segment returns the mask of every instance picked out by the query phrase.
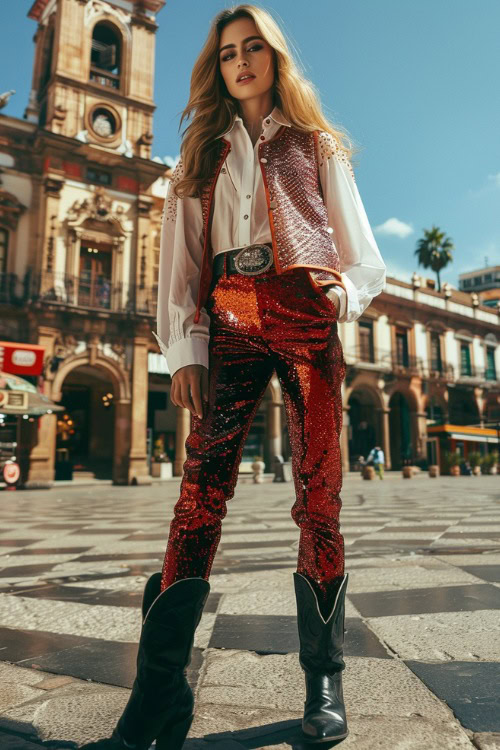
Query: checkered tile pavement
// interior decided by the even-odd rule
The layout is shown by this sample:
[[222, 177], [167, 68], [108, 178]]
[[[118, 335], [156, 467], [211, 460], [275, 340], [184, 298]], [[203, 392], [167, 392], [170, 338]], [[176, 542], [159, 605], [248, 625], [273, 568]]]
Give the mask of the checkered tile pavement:
[[[453, 747], [479, 747], [480, 738], [500, 736], [500, 708], [495, 702], [499, 680], [500, 580], [500, 480], [496, 477], [419, 479], [369, 482], [348, 478], [344, 485], [341, 519], [349, 578], [346, 612], [346, 704], [349, 710], [349, 676], [372, 673], [359, 704], [360, 724], [378, 681], [415, 680], [426, 699], [438, 699], [457, 724]], [[95, 487], [0, 493], [0, 673], [10, 665], [129, 689], [134, 678], [142, 592], [147, 575], [161, 569], [172, 508], [179, 494], [177, 481], [148, 488]], [[221, 659], [246, 660], [258, 671], [261, 656], [282, 668], [291, 658], [296, 664], [298, 647], [292, 574], [297, 556], [298, 531], [290, 517], [294, 489], [291, 484], [240, 484], [223, 525], [223, 535], [211, 577], [211, 593], [197, 633], [189, 675], [201, 706], [218, 706], [216, 688]], [[0, 738], [38, 744], [51, 733], [33, 732], [34, 720], [26, 734], [24, 702], [3, 705], [0, 692]], [[231, 742], [254, 748], [285, 741], [295, 723], [277, 726], [273, 742], [254, 736], [232, 730]], [[227, 741], [223, 733], [207, 734], [207, 719], [193, 745]], [[35, 710], [48, 696], [33, 685], [27, 703]], [[239, 698], [237, 694], [222, 704], [237, 711]], [[421, 715], [422, 705], [412, 705], [410, 715]], [[252, 699], [244, 692], [242, 712]], [[422, 747], [448, 747], [423, 741]]]

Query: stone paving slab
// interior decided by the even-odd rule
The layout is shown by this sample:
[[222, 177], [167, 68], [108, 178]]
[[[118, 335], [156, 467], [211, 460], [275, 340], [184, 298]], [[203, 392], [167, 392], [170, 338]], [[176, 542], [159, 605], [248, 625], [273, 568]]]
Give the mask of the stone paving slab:
[[500, 624], [499, 611], [478, 610], [473, 612], [450, 612], [386, 617], [368, 618], [367, 622], [378, 637], [403, 659], [419, 659], [424, 660], [433, 659], [445, 661], [455, 659], [477, 661], [475, 660], [494, 661], [499, 660]]
[[500, 733], [474, 733], [474, 743], [478, 750], [500, 750]]
[[[351, 733], [342, 746], [373, 750], [435, 750], [471, 747], [493, 750], [498, 740], [500, 721], [489, 726], [478, 708], [493, 699], [489, 670], [499, 662], [493, 646], [498, 640], [497, 570], [500, 566], [500, 481], [492, 477], [429, 480], [423, 475], [413, 483], [396, 478], [376, 484], [350, 477], [344, 484], [341, 529], [345, 537], [346, 569], [350, 574], [347, 593], [344, 691]], [[0, 749], [29, 750], [44, 743], [71, 746], [108, 735], [117, 721], [131, 685], [140, 626], [140, 600], [147, 576], [161, 568], [172, 511], [178, 496], [179, 481], [147, 488], [70, 488], [5, 495], [0, 506], [0, 626], [8, 637], [8, 650], [19, 664], [0, 663], [1, 696], [6, 704], [0, 723]], [[293, 581], [299, 533], [289, 513], [294, 500], [293, 485], [267, 484], [263, 487], [240, 483], [223, 526], [223, 536], [210, 579], [212, 594], [197, 633], [189, 679], [197, 689], [197, 714], [185, 750], [301, 747], [300, 721], [304, 695], [303, 677], [298, 662]], [[455, 694], [445, 689], [447, 670], [460, 663], [486, 691], [480, 699], [458, 680]], [[452, 706], [470, 705], [472, 710], [453, 715]], [[237, 649], [229, 649], [231, 633], [240, 637]]]

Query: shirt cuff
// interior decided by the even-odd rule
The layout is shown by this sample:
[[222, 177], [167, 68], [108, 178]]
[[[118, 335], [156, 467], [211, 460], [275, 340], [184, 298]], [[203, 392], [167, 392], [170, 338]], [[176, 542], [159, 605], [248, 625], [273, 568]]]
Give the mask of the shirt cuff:
[[341, 286], [336, 285], [326, 290], [326, 294], [331, 300], [335, 302], [335, 295], [339, 301], [338, 314], [338, 320], [340, 321], [341, 317], [344, 316], [346, 308], [347, 300], [347, 296], [345, 291]]
[[157, 341], [161, 351], [165, 357], [170, 375], [173, 376], [177, 370], [185, 366], [193, 364], [200, 364], [209, 369], [209, 365], [208, 342], [204, 339], [195, 336], [183, 338], [175, 342], [167, 348], [165, 344], [153, 330], [152, 332]]

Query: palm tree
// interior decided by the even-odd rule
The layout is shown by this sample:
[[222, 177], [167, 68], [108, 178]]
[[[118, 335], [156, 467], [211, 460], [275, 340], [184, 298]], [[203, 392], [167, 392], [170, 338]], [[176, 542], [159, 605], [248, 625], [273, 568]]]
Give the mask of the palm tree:
[[433, 226], [431, 230], [424, 230], [424, 237], [418, 241], [415, 253], [418, 258], [418, 264], [426, 268], [430, 268], [437, 274], [438, 291], [441, 291], [440, 271], [448, 265], [453, 260], [452, 253], [454, 249], [454, 245], [451, 239], [444, 234], [438, 227]]

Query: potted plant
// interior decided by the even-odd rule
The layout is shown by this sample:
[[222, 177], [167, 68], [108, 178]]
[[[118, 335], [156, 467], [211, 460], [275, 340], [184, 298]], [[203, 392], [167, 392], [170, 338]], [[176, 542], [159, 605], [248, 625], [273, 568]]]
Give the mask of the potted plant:
[[481, 468], [484, 474], [497, 474], [497, 467], [499, 455], [497, 451], [493, 451], [486, 454], [482, 457]]
[[155, 441], [154, 448], [152, 465], [151, 469], [153, 477], [165, 479], [166, 478], [172, 478], [173, 473], [171, 460], [164, 450], [164, 443], [161, 437]]
[[429, 477], [434, 478], [436, 478], [440, 476], [440, 470], [439, 465], [435, 464], [437, 465], [431, 464], [433, 465], [429, 465], [428, 470]]
[[367, 464], [363, 466], [362, 473], [363, 479], [368, 480], [374, 480], [376, 476], [376, 474], [374, 466]]
[[460, 465], [462, 458], [458, 451], [451, 452], [446, 450], [443, 457], [443, 462], [446, 473], [447, 471], [452, 476], [460, 476]]
[[477, 451], [471, 451], [468, 455], [468, 460], [470, 465], [472, 469], [472, 473], [477, 476], [481, 474], [481, 462], [482, 458], [481, 454]]
[[263, 483], [264, 479], [264, 472], [265, 464], [262, 456], [255, 456], [252, 465], [253, 475], [254, 473], [253, 480], [254, 483]]

